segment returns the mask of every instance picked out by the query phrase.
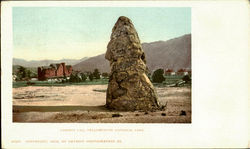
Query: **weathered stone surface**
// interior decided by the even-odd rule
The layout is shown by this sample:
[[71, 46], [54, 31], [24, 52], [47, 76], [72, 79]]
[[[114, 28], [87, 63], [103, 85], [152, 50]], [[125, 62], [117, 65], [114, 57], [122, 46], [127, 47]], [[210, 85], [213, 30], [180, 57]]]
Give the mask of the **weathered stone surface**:
[[111, 39], [108, 44], [106, 53], [105, 58], [110, 61], [111, 71], [107, 92], [106, 99], [106, 106], [111, 109], [131, 111], [138, 110], [156, 110], [160, 108], [156, 93], [152, 84], [148, 78], [146, 74], [147, 70], [146, 64], [145, 57], [138, 35], [133, 25], [131, 20], [127, 17], [121, 16], [116, 23], [112, 30]]

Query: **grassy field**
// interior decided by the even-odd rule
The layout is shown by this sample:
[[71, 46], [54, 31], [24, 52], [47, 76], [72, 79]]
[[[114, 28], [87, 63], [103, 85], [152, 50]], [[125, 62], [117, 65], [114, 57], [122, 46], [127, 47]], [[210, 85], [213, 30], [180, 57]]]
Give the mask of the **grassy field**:
[[182, 80], [183, 76], [179, 76], [175, 75], [177, 76], [163, 76], [165, 77], [165, 81], [164, 81], [161, 83], [152, 83], [155, 85], [169, 85], [174, 84], [181, 80]]
[[[108, 79], [94, 79], [93, 81], [87, 80], [84, 82], [75, 83], [67, 82], [63, 83], [59, 82], [55, 82], [41, 81], [29, 81], [33, 84], [28, 86], [27, 81], [21, 81], [13, 82], [13, 88], [23, 87], [30, 86], [61, 86], [78, 85], [99, 85], [108, 84]], [[181, 80], [183, 76], [165, 76], [166, 80], [164, 82], [160, 83], [153, 83], [155, 87], [156, 86], [162, 86], [174, 84]]]
[[13, 88], [23, 87], [30, 86], [61, 86], [78, 85], [97, 85], [108, 84], [108, 79], [101, 79], [95, 80], [95, 79], [92, 81], [87, 80], [84, 82], [75, 83], [67, 82], [63, 83], [59, 82], [55, 82], [41, 81], [30, 81], [31, 83], [35, 83], [31, 85], [27, 85], [27, 81], [21, 81], [13, 82]]

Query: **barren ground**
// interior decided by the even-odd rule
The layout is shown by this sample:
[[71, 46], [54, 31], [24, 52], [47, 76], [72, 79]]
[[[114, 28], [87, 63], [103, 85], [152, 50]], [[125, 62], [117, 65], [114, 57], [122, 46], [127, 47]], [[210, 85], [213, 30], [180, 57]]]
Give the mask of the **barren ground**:
[[[13, 88], [13, 122], [42, 122], [57, 123], [61, 122], [72, 123], [78, 122], [97, 123], [191, 123], [191, 87], [156, 87], [160, 103], [164, 104], [168, 103], [165, 111], [137, 111], [133, 112], [111, 111], [104, 107], [105, 103], [107, 85], [84, 85], [80, 86], [74, 85], [76, 86], [48, 87], [29, 86], [27, 87]], [[112, 117], [114, 114], [118, 114], [118, 117]]]

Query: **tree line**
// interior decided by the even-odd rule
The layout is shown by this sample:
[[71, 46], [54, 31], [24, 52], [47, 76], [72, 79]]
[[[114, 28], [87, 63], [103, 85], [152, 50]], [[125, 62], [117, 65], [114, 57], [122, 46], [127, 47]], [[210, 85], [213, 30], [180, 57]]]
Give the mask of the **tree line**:
[[19, 66], [17, 69], [16, 73], [12, 73], [15, 75], [16, 75], [16, 76], [15, 80], [17, 81], [28, 80], [34, 77], [37, 77], [37, 74], [26, 68], [22, 66]]
[[[84, 72], [86, 73], [81, 72], [73, 71], [68, 80], [66, 77], [62, 80], [63, 84], [65, 82], [84, 82], [88, 79], [90, 81], [101, 79], [101, 77], [105, 79], [108, 79], [109, 75], [110, 74], [106, 72], [102, 73], [97, 69], [96, 70], [95, 68], [93, 72]], [[33, 77], [37, 77], [37, 74], [26, 68], [22, 66], [19, 66], [17, 70], [16, 77], [16, 81], [28, 80]], [[149, 72], [148, 77], [153, 83], [160, 83], [164, 82], [166, 78], [164, 76], [164, 70], [162, 69], [158, 69], [154, 71], [152, 75]], [[186, 75], [181, 79], [186, 82], [190, 82], [191, 80], [190, 76], [188, 75]]]
[[69, 80], [66, 81], [71, 82], [84, 82], [88, 79], [89, 81], [93, 81], [94, 79], [98, 80], [99, 78], [100, 80], [102, 75], [102, 78], [107, 79], [109, 76], [109, 74], [105, 72], [104, 73], [100, 73], [98, 69], [94, 69], [94, 71], [92, 72], [85, 72], [87, 73], [79, 72], [73, 72], [70, 76]]
[[[151, 74], [148, 74], [149, 79], [153, 82], [156, 83], [160, 83], [164, 82], [166, 78], [164, 76], [164, 70], [162, 69], [158, 69], [154, 71], [151, 77]], [[182, 80], [186, 82], [186, 83], [190, 83], [191, 81], [191, 77], [188, 75], [184, 75], [182, 78]]]

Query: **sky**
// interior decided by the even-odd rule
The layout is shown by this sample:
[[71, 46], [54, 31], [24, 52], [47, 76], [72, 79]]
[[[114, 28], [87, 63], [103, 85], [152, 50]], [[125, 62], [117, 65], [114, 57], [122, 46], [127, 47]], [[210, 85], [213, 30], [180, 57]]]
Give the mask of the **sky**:
[[57, 60], [66, 58], [69, 59], [79, 59], [85, 57], [95, 56], [106, 52], [106, 48], [109, 41], [112, 29], [119, 16], [125, 16], [131, 19], [138, 33], [141, 43], [145, 42], [164, 41], [187, 34], [191, 33], [191, 8], [183, 7], [104, 7], [14, 7], [12, 12], [13, 18], [13, 57], [28, 60], [35, 60], [52, 59]]

